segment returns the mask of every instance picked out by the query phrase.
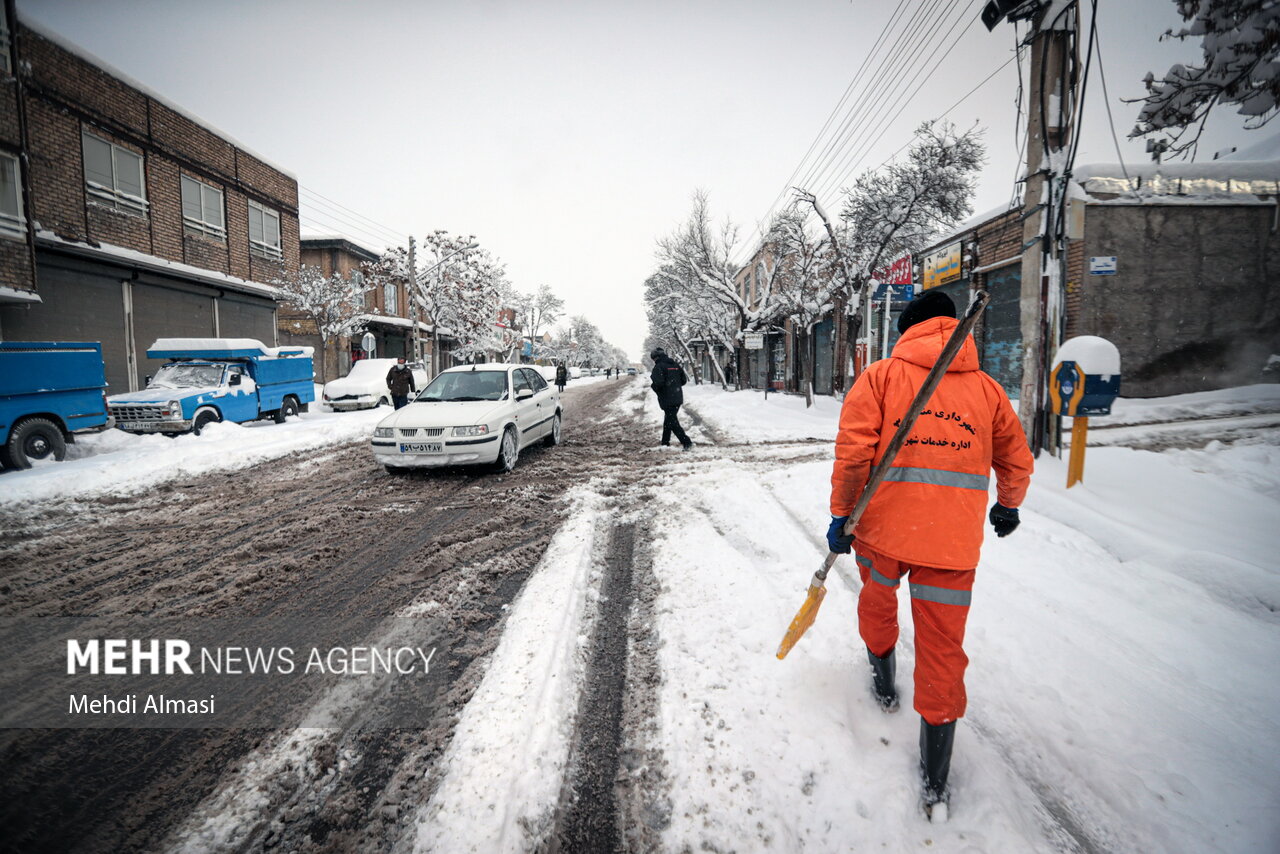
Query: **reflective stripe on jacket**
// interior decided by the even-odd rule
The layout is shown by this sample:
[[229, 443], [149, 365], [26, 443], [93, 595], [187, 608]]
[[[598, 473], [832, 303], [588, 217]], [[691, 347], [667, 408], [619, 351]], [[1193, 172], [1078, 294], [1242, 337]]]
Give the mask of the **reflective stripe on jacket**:
[[[990, 475], [995, 470], [998, 502], [1014, 509], [1022, 503], [1034, 464], [1022, 428], [1005, 391], [979, 367], [976, 345], [969, 337], [956, 356], [860, 520], [854, 535], [870, 548], [901, 561], [941, 568], [966, 570], [976, 568], [984, 531]], [[862, 373], [843, 403], [836, 446], [829, 511], [836, 516], [848, 515], [858, 500], [873, 465], [880, 460], [901, 419], [958, 322], [954, 318], [930, 318], [909, 328], [894, 348], [891, 358], [874, 362]]]

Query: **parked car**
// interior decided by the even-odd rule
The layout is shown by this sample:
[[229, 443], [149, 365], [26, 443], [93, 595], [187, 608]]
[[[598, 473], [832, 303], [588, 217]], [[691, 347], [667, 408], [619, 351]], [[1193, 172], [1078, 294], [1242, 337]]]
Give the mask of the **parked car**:
[[66, 443], [74, 442], [74, 433], [107, 429], [112, 424], [106, 401], [104, 365], [100, 343], [31, 342], [0, 342], [0, 468], [26, 469], [36, 462], [65, 459]]
[[[322, 393], [323, 402], [335, 410], [344, 411], [372, 408], [391, 403], [391, 397], [386, 380], [387, 373], [398, 361], [394, 358], [375, 358], [359, 360], [353, 364], [347, 376], [326, 383]], [[427, 373], [421, 362], [409, 364], [416, 388], [420, 390], [428, 383]]]
[[638, 373], [637, 369], [633, 367], [629, 367], [625, 370], [628, 376], [636, 376]]
[[279, 423], [306, 410], [314, 398], [312, 347], [268, 347], [256, 339], [190, 338], [158, 339], [147, 351], [148, 358], [169, 360], [148, 382], [145, 390], [114, 395], [107, 399], [118, 429], [134, 433], [200, 433], [207, 424], [220, 421], [242, 422], [271, 418]]
[[562, 411], [558, 392], [531, 366], [498, 363], [462, 366], [443, 371], [409, 404], [378, 423], [370, 444], [374, 456], [390, 473], [399, 474], [410, 468], [482, 464], [491, 465], [497, 471], [511, 471], [521, 450], [539, 440], [549, 447], [561, 442]]

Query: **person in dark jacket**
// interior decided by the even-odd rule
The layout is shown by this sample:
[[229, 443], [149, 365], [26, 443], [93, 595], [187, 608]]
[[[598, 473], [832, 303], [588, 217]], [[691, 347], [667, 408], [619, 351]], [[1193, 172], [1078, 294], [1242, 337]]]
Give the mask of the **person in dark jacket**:
[[407, 404], [409, 395], [416, 392], [416, 387], [412, 373], [405, 359], [402, 357], [397, 359], [397, 364], [391, 367], [386, 378], [387, 385], [390, 392], [395, 409], [401, 408]]
[[649, 354], [655, 365], [651, 373], [651, 386], [657, 396], [659, 404], [664, 413], [664, 421], [661, 445], [668, 447], [673, 433], [685, 451], [689, 450], [693, 444], [678, 421], [678, 411], [683, 403], [682, 387], [687, 381], [687, 377], [681, 366], [667, 355], [663, 348], [657, 348]]
[[562, 393], [567, 382], [568, 377], [566, 365], [562, 362], [557, 365], [555, 373], [555, 383], [558, 387], [558, 391]]

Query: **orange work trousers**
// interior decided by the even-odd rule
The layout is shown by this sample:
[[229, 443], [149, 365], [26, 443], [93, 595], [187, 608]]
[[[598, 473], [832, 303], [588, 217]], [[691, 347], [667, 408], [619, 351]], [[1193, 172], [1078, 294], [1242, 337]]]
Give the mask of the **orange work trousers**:
[[896, 645], [899, 633], [897, 591], [903, 577], [908, 580], [915, 637], [914, 708], [930, 725], [941, 725], [963, 717], [967, 700], [964, 684], [964, 675], [968, 659], [962, 648], [975, 570], [951, 570], [907, 563], [882, 555], [855, 541], [856, 559], [862, 582], [858, 603], [859, 632], [868, 649], [878, 657], [884, 657]]

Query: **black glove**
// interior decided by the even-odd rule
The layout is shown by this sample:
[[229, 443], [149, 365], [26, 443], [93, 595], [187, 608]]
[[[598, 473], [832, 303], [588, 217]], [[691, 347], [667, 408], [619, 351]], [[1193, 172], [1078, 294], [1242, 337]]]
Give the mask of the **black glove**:
[[833, 517], [827, 532], [827, 539], [830, 551], [839, 554], [849, 554], [855, 538], [852, 534], [846, 536], [843, 529], [849, 517], [845, 516]]
[[1014, 508], [1008, 508], [996, 502], [989, 512], [989, 519], [998, 537], [1004, 537], [1013, 532], [1020, 523], [1018, 510]]

